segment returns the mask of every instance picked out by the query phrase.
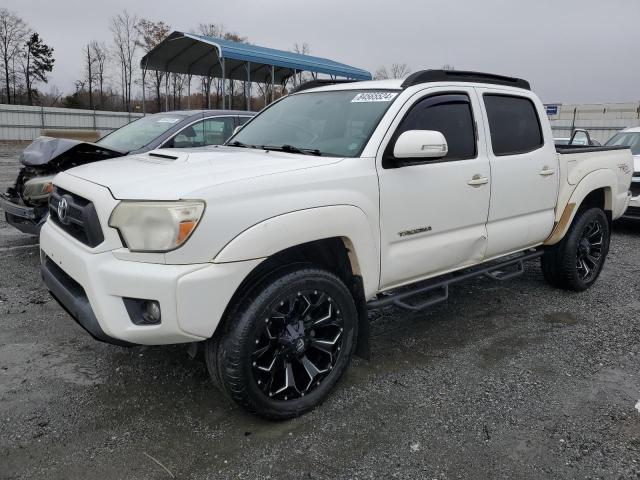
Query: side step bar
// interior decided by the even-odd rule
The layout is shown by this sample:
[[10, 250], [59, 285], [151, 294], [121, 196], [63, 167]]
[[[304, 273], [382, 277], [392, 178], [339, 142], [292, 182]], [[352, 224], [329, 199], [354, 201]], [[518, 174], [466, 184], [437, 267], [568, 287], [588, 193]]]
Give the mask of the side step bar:
[[[478, 276], [486, 276], [495, 280], [505, 281], [524, 273], [524, 262], [538, 258], [543, 255], [543, 250], [529, 250], [519, 254], [511, 255], [505, 258], [465, 269], [419, 283], [413, 286], [399, 288], [395, 291], [379, 294], [377, 298], [367, 303], [368, 309], [376, 309], [392, 305], [411, 311], [420, 311], [448, 299], [450, 286]], [[415, 304], [408, 302], [412, 297], [433, 292], [432, 297], [422, 302]]]

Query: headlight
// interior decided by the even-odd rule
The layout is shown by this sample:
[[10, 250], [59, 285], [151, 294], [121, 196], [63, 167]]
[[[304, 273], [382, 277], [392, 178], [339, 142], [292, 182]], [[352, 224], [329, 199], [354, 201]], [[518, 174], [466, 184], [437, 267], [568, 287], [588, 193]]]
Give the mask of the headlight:
[[48, 176], [36, 177], [29, 180], [24, 183], [23, 198], [26, 200], [31, 201], [46, 200], [49, 196], [53, 189], [52, 181], [55, 175], [50, 175]]
[[114, 208], [109, 221], [109, 226], [118, 229], [126, 245], [131, 251], [148, 252], [163, 252], [175, 249], [182, 245], [189, 237], [195, 229], [204, 211], [204, 201], [179, 201], [173, 202], [157, 201], [122, 201]]

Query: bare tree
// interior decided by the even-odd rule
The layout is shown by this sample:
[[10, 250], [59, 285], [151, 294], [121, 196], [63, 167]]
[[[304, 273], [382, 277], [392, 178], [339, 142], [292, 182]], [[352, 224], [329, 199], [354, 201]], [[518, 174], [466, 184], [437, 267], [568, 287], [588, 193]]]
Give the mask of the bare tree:
[[88, 95], [89, 109], [94, 109], [93, 100], [93, 90], [95, 74], [94, 63], [95, 65], [95, 58], [94, 58], [90, 43], [84, 47], [85, 55], [86, 53], [84, 60], [85, 64], [86, 84], [88, 87]]
[[107, 59], [107, 46], [94, 40], [89, 43], [92, 56], [94, 60], [94, 68], [95, 80], [97, 83], [99, 94], [99, 98], [98, 102], [99, 108], [103, 109], [104, 97], [104, 93], [105, 71]]
[[442, 66], [441, 69], [447, 71], [451, 71], [455, 70], [455, 68], [454, 66], [449, 64], [446, 64]]
[[374, 79], [378, 80], [385, 79], [401, 79], [407, 76], [411, 73], [411, 70], [406, 63], [399, 64], [394, 62], [388, 70], [384, 65], [377, 69], [374, 75]]
[[123, 94], [123, 108], [127, 111], [131, 111], [131, 92], [135, 53], [137, 47], [139, 42], [139, 33], [136, 27], [138, 23], [138, 16], [129, 14], [125, 9], [121, 13], [112, 18], [110, 28], [113, 35], [115, 54], [120, 65], [121, 75], [121, 82]]
[[[138, 21], [136, 28], [140, 36], [138, 44], [143, 50], [145, 54], [149, 52], [170, 34], [171, 26], [161, 21], [157, 22], [142, 18]], [[161, 90], [163, 80], [166, 73], [161, 71], [154, 71], [152, 78], [152, 82], [153, 88], [156, 94], [156, 107], [158, 111], [162, 111]]]
[[[294, 45], [294, 52], [300, 54], [304, 55], [308, 55], [312, 52], [309, 44], [305, 42], [298, 43], [297, 41]], [[309, 79], [305, 73], [306, 72], [298, 72], [297, 77], [294, 81], [294, 84], [299, 84], [303, 83]]]
[[13, 87], [15, 92], [15, 59], [19, 54], [26, 39], [28, 30], [24, 21], [13, 12], [4, 8], [0, 8], [0, 55], [4, 71], [7, 101], [7, 103], [11, 103], [11, 79], [13, 75], [14, 83]]
[[[201, 35], [220, 38], [241, 43], [247, 43], [247, 38], [235, 32], [226, 31], [226, 30], [223, 24], [202, 23], [198, 25], [197, 33]], [[212, 81], [212, 77], [206, 75], [202, 80], [202, 85], [203, 93], [206, 97], [206, 103], [208, 109], [210, 105], [210, 98]], [[218, 78], [215, 83], [216, 87], [216, 106], [219, 105], [221, 99], [222, 83], [222, 79]], [[228, 81], [229, 88], [224, 90], [229, 93], [232, 98], [235, 90], [235, 81], [231, 80], [225, 80], [225, 84], [226, 86]]]

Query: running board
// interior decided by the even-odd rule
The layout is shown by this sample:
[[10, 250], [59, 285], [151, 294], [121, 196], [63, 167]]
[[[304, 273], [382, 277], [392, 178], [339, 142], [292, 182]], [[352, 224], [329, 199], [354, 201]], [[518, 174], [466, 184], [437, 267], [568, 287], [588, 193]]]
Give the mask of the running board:
[[[495, 280], [506, 281], [524, 273], [524, 262], [538, 258], [543, 255], [543, 250], [539, 250], [527, 251], [520, 254], [511, 255], [502, 259], [472, 267], [421, 282], [413, 286], [403, 287], [389, 293], [382, 293], [375, 299], [367, 303], [368, 309], [376, 309], [391, 305], [411, 311], [420, 311], [448, 299], [449, 293], [449, 286], [480, 276], [486, 276]], [[433, 293], [432, 297], [414, 305], [408, 301], [414, 296]]]

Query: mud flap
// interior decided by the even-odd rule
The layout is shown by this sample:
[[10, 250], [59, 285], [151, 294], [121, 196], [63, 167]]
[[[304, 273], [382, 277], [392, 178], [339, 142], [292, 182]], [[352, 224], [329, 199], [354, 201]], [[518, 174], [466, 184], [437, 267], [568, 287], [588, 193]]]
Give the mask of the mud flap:
[[371, 356], [370, 347], [370, 330], [368, 314], [368, 309], [366, 304], [366, 300], [364, 296], [364, 288], [361, 276], [353, 276], [352, 292], [354, 293], [354, 299], [358, 314], [358, 335], [354, 354], [363, 359], [369, 361]]

